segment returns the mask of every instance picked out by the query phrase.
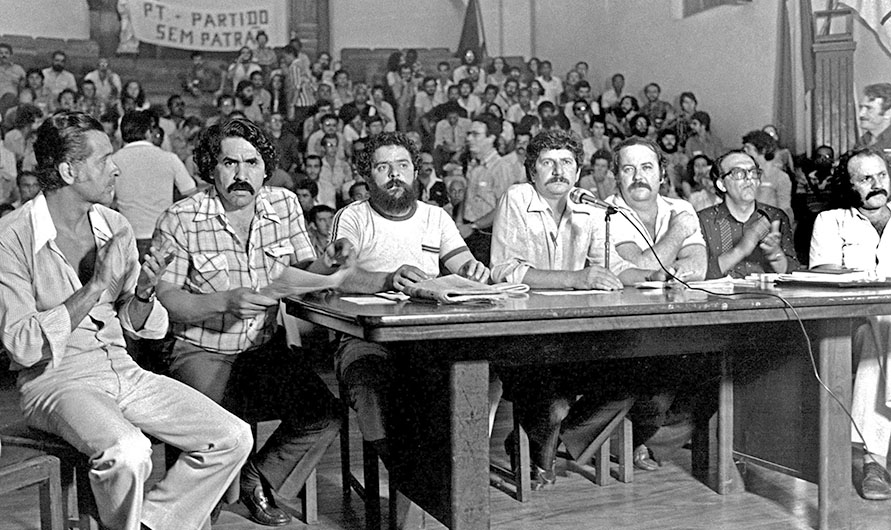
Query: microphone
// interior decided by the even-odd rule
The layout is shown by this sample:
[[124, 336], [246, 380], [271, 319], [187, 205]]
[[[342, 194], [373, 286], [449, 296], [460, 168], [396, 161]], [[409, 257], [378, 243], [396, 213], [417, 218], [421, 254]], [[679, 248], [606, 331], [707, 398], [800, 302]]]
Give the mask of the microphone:
[[602, 209], [615, 211], [616, 207], [600, 199], [592, 193], [582, 188], [576, 187], [570, 191], [569, 198], [572, 202], [579, 204], [587, 204]]

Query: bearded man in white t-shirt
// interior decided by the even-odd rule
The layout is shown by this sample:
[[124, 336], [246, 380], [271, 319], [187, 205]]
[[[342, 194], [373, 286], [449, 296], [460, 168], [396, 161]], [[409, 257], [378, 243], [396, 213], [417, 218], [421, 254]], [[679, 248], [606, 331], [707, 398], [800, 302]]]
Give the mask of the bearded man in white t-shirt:
[[[411, 140], [401, 132], [386, 132], [369, 139], [359, 163], [359, 170], [369, 187], [370, 199], [352, 203], [338, 212], [334, 219], [331, 237], [338, 248], [351, 247], [357, 271], [340, 287], [344, 292], [371, 293], [392, 290], [402, 291], [410, 284], [439, 276], [441, 261], [447, 270], [476, 281], [487, 282], [490, 270], [472, 256], [450, 216], [441, 208], [418, 201], [414, 185], [420, 164], [420, 153]], [[387, 409], [387, 392], [391, 385], [392, 375], [388, 349], [382, 344], [368, 342], [354, 337], [344, 337], [336, 355], [337, 375], [348, 389], [350, 406], [357, 411], [360, 429], [365, 439], [373, 444], [387, 467], [392, 470], [386, 441], [385, 420]]]

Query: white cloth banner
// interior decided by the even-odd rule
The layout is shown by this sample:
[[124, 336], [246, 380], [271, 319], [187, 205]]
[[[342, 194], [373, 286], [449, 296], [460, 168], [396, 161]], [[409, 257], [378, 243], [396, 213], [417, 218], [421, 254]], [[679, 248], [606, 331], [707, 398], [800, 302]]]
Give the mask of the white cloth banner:
[[840, 3], [855, 10], [866, 24], [875, 32], [887, 52], [891, 53], [891, 0], [846, 0]]
[[193, 0], [139, 1], [129, 0], [127, 4], [134, 34], [139, 41], [174, 48], [207, 51], [236, 51], [245, 45], [256, 49], [255, 38], [258, 31], [265, 31], [269, 38], [269, 46], [281, 46], [287, 44], [287, 3], [283, 0], [254, 0], [247, 2], [240, 0]]

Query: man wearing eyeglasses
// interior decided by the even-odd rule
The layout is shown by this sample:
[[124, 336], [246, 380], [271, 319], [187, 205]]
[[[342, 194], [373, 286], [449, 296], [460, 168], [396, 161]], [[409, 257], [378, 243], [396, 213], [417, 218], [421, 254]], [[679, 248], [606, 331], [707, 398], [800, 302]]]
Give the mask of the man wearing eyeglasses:
[[[857, 269], [873, 273], [880, 278], [891, 278], [891, 237], [884, 232], [891, 216], [888, 199], [891, 188], [887, 164], [881, 150], [869, 147], [852, 150], [842, 155], [831, 182], [838, 208], [822, 212], [817, 216], [812, 233], [809, 264], [812, 269]], [[888, 354], [891, 349], [891, 316], [872, 317], [855, 332], [853, 344], [859, 358], [853, 391], [852, 419], [859, 430], [852, 430], [852, 442], [864, 444], [864, 462], [860, 482], [860, 494], [869, 501], [891, 499], [891, 477], [886, 469], [886, 458], [891, 440], [891, 404], [888, 385]]]
[[722, 203], [699, 211], [699, 219], [708, 252], [708, 263], [707, 278], [717, 278], [727, 276], [742, 278], [749, 274], [769, 272], [784, 273], [798, 268], [789, 220], [781, 209], [755, 201], [762, 174], [751, 157], [740, 151], [732, 151], [721, 156], [712, 166], [710, 177], [715, 185], [716, 193], [724, 199]]

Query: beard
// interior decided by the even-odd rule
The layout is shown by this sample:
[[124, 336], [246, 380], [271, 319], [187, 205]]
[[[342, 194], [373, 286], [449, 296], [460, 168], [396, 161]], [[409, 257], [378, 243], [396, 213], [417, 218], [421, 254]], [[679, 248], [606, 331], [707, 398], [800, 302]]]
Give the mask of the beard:
[[[411, 208], [417, 200], [418, 195], [413, 186], [408, 185], [401, 181], [397, 180], [390, 180], [384, 187], [380, 187], [372, 178], [367, 182], [369, 189], [369, 202], [378, 209], [386, 213], [397, 214], [405, 211]], [[395, 193], [399, 187], [404, 191], [401, 194]]]
[[248, 97], [249, 96], [240, 95], [239, 98], [242, 104], [246, 107], [247, 107], [251, 106], [254, 99], [253, 95]]
[[57, 64], [53, 64], [51, 69], [57, 73], [62, 72], [64, 69], [64, 65]]
[[668, 154], [672, 154], [677, 152], [678, 150], [677, 144], [675, 144], [670, 148], [669, 148], [663, 144], [660, 143], [660, 146], [664, 153]]

